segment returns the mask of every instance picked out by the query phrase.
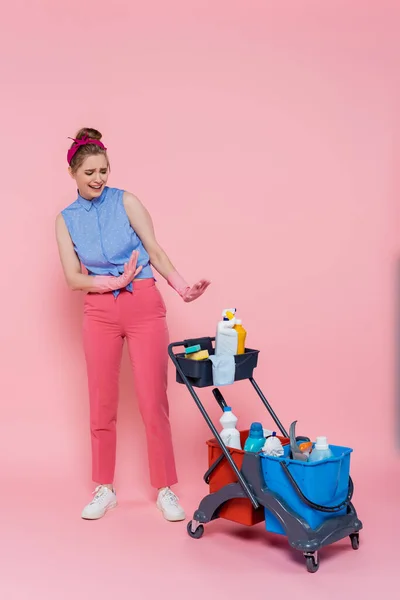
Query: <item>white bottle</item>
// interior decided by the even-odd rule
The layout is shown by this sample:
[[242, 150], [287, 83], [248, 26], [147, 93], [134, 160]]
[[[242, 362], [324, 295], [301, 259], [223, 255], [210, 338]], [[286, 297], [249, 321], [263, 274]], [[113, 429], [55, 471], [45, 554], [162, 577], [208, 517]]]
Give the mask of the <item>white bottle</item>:
[[220, 421], [222, 429], [220, 436], [227, 447], [233, 448], [241, 450], [240, 433], [236, 428], [237, 423], [238, 421], [237, 417], [233, 414], [231, 407], [227, 406], [224, 409], [223, 415], [221, 416]]
[[308, 462], [315, 462], [333, 457], [333, 454], [328, 444], [327, 438], [325, 436], [317, 437], [315, 445], [309, 457]]
[[236, 323], [236, 319], [227, 317], [227, 313], [234, 315], [237, 309], [225, 309], [222, 314], [223, 320], [218, 323], [216, 335], [215, 352], [216, 355], [236, 355], [238, 348], [238, 332], [233, 328]]

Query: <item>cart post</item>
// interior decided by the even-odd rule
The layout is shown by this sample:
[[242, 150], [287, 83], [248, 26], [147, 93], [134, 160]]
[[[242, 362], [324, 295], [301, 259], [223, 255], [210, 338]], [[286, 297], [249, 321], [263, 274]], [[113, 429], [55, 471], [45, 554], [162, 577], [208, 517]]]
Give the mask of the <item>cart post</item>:
[[252, 376], [249, 380], [259, 396], [267, 410], [284, 437], [289, 438], [289, 435], [282, 424], [274, 411], [269, 403], [258, 385]]
[[[225, 445], [202, 403], [190, 382], [185, 375], [180, 366], [176, 358], [173, 348], [186, 345], [183, 341], [169, 344], [168, 349], [168, 353], [175, 367], [186, 386], [209, 427], [217, 441], [225, 457], [235, 473], [247, 496], [255, 509], [259, 508], [259, 504], [246, 481], [235, 463], [229, 451]], [[215, 338], [209, 338], [210, 342]]]

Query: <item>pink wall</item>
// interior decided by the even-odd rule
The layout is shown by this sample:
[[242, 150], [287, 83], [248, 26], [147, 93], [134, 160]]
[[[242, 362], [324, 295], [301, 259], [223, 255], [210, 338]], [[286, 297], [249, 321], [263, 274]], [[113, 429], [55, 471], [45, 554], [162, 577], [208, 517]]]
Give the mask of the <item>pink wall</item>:
[[[2, 417], [0, 421], [0, 450], [15, 477], [41, 469], [43, 477], [51, 477], [55, 470], [89, 484], [89, 444], [86, 381], [80, 334], [82, 296], [68, 292], [60, 269], [54, 236], [54, 218], [59, 210], [74, 199], [74, 188], [66, 173], [67, 138], [84, 124], [102, 129], [112, 160], [111, 184], [131, 190], [146, 203], [153, 216], [160, 241], [186, 278], [210, 277], [214, 283], [202, 301], [186, 306], [161, 282], [169, 312], [171, 339], [213, 333], [223, 307], [235, 304], [249, 332], [248, 344], [261, 350], [257, 379], [286, 425], [297, 417], [302, 434], [327, 433], [333, 442], [354, 445], [361, 460], [372, 452], [371, 437], [377, 430], [385, 432], [388, 447], [393, 445], [393, 262], [395, 247], [394, 152], [398, 147], [398, 43], [393, 19], [395, 3], [371, 3], [356, 14], [359, 3], [338, 2], [331, 10], [317, 2], [289, 3], [247, 2], [240, 8], [218, 1], [212, 9], [199, 2], [142, 3], [138, 9], [123, 3], [79, 2], [75, 0], [62, 7], [53, 2], [28, 2], [9, 10], [9, 18], [24, 14], [16, 36], [5, 17], [0, 38], [0, 56], [9, 55], [0, 67], [2, 196], [1, 245], [3, 260], [10, 260], [13, 276], [2, 277]], [[188, 393], [174, 383], [171, 369], [170, 399], [178, 462], [184, 481], [198, 476], [204, 467], [207, 430]], [[132, 460], [141, 486], [147, 485], [147, 464], [142, 458], [144, 435], [131, 394], [132, 380], [125, 355], [122, 378], [118, 479], [133, 484]], [[265, 415], [248, 388], [243, 383], [226, 392], [243, 424]], [[220, 416], [209, 395], [207, 402], [215, 419]]]

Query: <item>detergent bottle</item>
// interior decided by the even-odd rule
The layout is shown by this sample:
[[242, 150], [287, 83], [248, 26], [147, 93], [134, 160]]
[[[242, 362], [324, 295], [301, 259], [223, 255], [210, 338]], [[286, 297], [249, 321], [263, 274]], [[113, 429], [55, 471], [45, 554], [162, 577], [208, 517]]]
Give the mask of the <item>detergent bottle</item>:
[[251, 425], [248, 438], [247, 439], [244, 446], [244, 451], [257, 453], [261, 451], [265, 443], [265, 438], [263, 434], [263, 428], [260, 422], [253, 422]]
[[238, 337], [238, 345], [237, 354], [244, 354], [245, 352], [245, 344], [247, 332], [243, 326], [242, 325], [242, 321], [239, 319], [235, 319], [236, 323], [233, 328], [237, 331]]
[[227, 447], [233, 448], [241, 450], [240, 433], [236, 427], [238, 421], [237, 417], [233, 413], [231, 407], [225, 405], [223, 414], [220, 419], [220, 422], [222, 427], [222, 431], [220, 432], [220, 436]]
[[236, 321], [234, 317], [236, 309], [225, 309], [222, 314], [223, 320], [218, 323], [216, 335], [215, 350], [215, 355], [236, 355], [238, 348], [238, 333], [234, 328]]
[[311, 462], [315, 462], [326, 459], [330, 458], [334, 455], [328, 444], [327, 438], [325, 436], [321, 436], [316, 438], [316, 442], [314, 448], [309, 456], [308, 461]]

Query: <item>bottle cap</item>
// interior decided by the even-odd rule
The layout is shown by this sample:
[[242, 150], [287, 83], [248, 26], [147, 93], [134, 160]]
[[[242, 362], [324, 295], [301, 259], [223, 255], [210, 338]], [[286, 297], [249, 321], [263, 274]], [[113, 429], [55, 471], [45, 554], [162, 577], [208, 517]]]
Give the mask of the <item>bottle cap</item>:
[[228, 412], [232, 411], [232, 408], [228, 406], [224, 406], [223, 411], [224, 412]]
[[329, 448], [327, 437], [323, 436], [320, 436], [316, 438], [315, 449], [318, 450], [328, 450]]
[[251, 425], [250, 429], [249, 436], [253, 438], [260, 438], [264, 437], [263, 432], [262, 424], [258, 422], [253, 422]]

